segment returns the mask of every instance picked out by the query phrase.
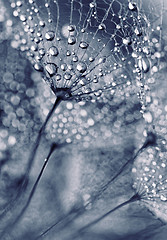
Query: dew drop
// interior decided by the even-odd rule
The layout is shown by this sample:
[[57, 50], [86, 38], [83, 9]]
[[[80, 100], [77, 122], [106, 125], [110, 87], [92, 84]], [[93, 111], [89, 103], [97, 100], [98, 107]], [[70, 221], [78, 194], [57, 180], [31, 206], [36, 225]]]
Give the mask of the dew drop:
[[94, 58], [93, 57], [89, 57], [89, 61], [92, 62], [94, 61]]
[[79, 62], [77, 66], [77, 70], [81, 73], [84, 73], [86, 71], [87, 67], [85, 63], [83, 62]]
[[46, 40], [51, 41], [54, 39], [55, 35], [56, 34], [52, 31], [47, 31], [49, 32], [46, 32], [45, 36]]
[[58, 69], [57, 65], [53, 63], [47, 63], [45, 67], [46, 70], [51, 77], [55, 75], [57, 73], [57, 69]]
[[132, 2], [129, 2], [129, 6], [128, 4], [129, 10], [134, 11], [138, 10], [137, 9], [136, 4]]
[[106, 59], [106, 57], [101, 57], [99, 60], [99, 64], [104, 63], [105, 63]]
[[141, 58], [140, 58], [138, 62], [139, 69], [143, 72], [146, 73], [148, 72], [150, 68], [150, 64], [147, 58], [145, 57]]
[[57, 74], [55, 78], [56, 78], [57, 81], [60, 81], [61, 79], [61, 75], [59, 74]]
[[75, 31], [75, 26], [73, 25], [69, 25], [68, 27], [68, 31], [71, 32]]
[[95, 2], [91, 2], [89, 5], [91, 9], [92, 8], [96, 7], [96, 3]]
[[163, 195], [160, 196], [161, 201], [167, 201], [167, 198]]
[[37, 51], [37, 46], [36, 45], [32, 45], [31, 47], [31, 51]]
[[43, 48], [39, 49], [39, 51], [40, 55], [44, 56], [45, 54], [45, 50], [46, 49]]
[[69, 36], [68, 40], [68, 44], [73, 45], [76, 43], [76, 38], [73, 36]]
[[71, 75], [70, 73], [65, 73], [64, 75], [64, 79], [69, 80], [70, 80], [72, 76]]
[[67, 49], [66, 55], [69, 56], [71, 55], [71, 52], [68, 50]]
[[99, 25], [98, 29], [101, 30], [105, 30], [106, 28], [105, 24], [103, 23]]
[[80, 48], [85, 49], [88, 47], [88, 43], [84, 42], [81, 42], [79, 46]]
[[41, 20], [40, 22], [39, 20], [39, 24], [42, 28], [43, 27], [45, 26], [45, 22]]
[[135, 28], [134, 32], [137, 36], [141, 36], [142, 34], [142, 32], [137, 28]]
[[127, 37], [123, 39], [123, 44], [128, 45], [130, 45], [132, 43], [130, 37]]
[[53, 46], [51, 47], [50, 47], [48, 51], [51, 56], [57, 56], [59, 53], [57, 47]]
[[64, 71], [68, 70], [67, 69], [67, 64], [63, 63], [65, 64], [61, 64], [61, 69]]
[[23, 22], [25, 22], [27, 19], [26, 15], [20, 15], [20, 20]]
[[77, 62], [78, 61], [78, 57], [76, 56], [73, 57], [73, 62]]
[[34, 64], [34, 69], [37, 71], [42, 72], [43, 70], [43, 68], [41, 64], [37, 63]]

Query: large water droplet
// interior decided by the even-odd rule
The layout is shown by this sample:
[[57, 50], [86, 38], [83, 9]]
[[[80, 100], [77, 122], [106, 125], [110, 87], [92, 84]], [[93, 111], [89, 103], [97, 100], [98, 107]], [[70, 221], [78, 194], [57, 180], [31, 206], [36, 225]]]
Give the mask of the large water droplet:
[[77, 65], [77, 69], [80, 73], [84, 73], [86, 71], [87, 67], [85, 63], [83, 62], [79, 62]]
[[54, 39], [55, 35], [56, 34], [52, 31], [47, 31], [49, 32], [46, 32], [45, 36], [46, 40], [51, 41]]
[[84, 42], [81, 42], [79, 46], [80, 48], [85, 49], [88, 47], [88, 43]]
[[129, 10], [134, 11], [138, 10], [137, 9], [136, 4], [132, 2], [129, 2], [129, 6], [128, 4]]
[[59, 53], [57, 47], [53, 46], [51, 47], [50, 47], [48, 51], [51, 56], [57, 56]]
[[68, 40], [68, 44], [73, 45], [76, 43], [76, 38], [73, 36], [69, 36]]
[[47, 63], [45, 67], [46, 70], [51, 77], [55, 75], [57, 73], [57, 69], [58, 69], [57, 65], [53, 63]]
[[150, 68], [150, 64], [147, 58], [145, 57], [143, 57], [139, 59], [138, 64], [139, 68], [142, 72], [147, 73], [148, 72]]

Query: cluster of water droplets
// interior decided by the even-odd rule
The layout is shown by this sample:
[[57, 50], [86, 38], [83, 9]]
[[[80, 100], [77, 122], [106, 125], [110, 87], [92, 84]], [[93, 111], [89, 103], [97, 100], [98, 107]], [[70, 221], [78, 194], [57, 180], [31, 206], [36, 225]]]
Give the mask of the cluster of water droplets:
[[[19, 18], [23, 25], [17, 36], [20, 35], [13, 41], [13, 46], [18, 47], [23, 51], [26, 51], [28, 57], [36, 70], [42, 73], [45, 80], [50, 86], [54, 93], [65, 100], [73, 98], [79, 101], [88, 100], [99, 97], [104, 92], [109, 90], [112, 92], [121, 86], [131, 85], [132, 83], [136, 85], [136, 76], [139, 80], [140, 84], [144, 74], [150, 71], [150, 53], [148, 48], [150, 39], [149, 38], [150, 23], [146, 16], [140, 13], [137, 4], [132, 2], [106, 1], [102, 2], [96, 1], [84, 3], [81, 1], [59, 2], [61, 1], [42, 1], [39, 6], [35, 1], [15, 1], [11, 0], [11, 6], [13, 9], [13, 15]], [[119, 71], [123, 69], [125, 73], [122, 77]], [[131, 74], [126, 74], [127, 69]]]

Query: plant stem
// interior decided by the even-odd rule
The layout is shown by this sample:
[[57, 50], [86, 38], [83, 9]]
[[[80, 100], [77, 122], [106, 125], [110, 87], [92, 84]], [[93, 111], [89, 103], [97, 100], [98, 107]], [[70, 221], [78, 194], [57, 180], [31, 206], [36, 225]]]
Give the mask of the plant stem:
[[78, 230], [71, 238], [71, 239], [75, 239], [76, 238], [81, 234], [83, 234], [85, 230], [93, 226], [104, 219], [105, 218], [112, 213], [121, 208], [124, 206], [128, 205], [130, 203], [140, 200], [140, 196], [137, 194], [134, 195], [128, 200], [124, 202], [112, 209], [106, 213], [104, 214], [100, 217], [94, 220]]

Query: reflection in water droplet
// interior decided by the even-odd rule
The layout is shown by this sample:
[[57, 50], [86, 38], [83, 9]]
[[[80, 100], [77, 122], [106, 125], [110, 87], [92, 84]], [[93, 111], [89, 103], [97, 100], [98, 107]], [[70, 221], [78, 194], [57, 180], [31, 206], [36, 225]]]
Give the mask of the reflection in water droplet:
[[57, 47], [53, 46], [51, 47], [50, 47], [48, 51], [51, 56], [57, 56], [59, 53]]
[[46, 70], [50, 76], [54, 76], [56, 73], [58, 68], [56, 64], [52, 63], [47, 63], [45, 67]]

